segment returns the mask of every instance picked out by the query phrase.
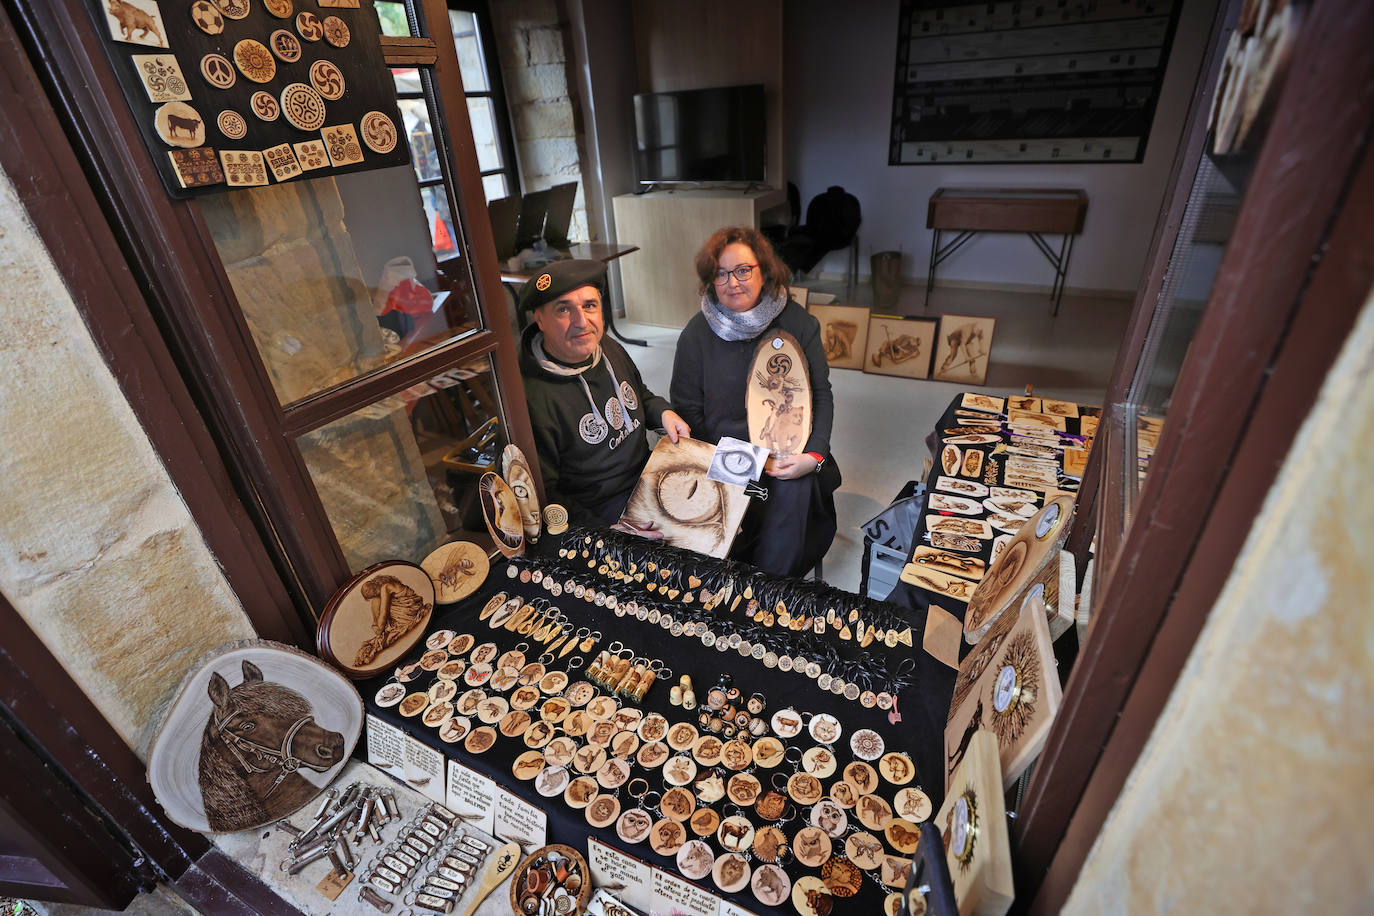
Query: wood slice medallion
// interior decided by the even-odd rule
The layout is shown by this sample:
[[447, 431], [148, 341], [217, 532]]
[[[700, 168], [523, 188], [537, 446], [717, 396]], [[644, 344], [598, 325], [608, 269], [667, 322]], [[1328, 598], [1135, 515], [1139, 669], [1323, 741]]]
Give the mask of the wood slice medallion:
[[437, 603], [448, 604], [460, 601], [474, 592], [482, 585], [489, 571], [489, 561], [485, 551], [475, 544], [465, 541], [455, 541], [441, 546], [431, 553], [421, 562], [421, 566], [429, 576], [434, 586]]
[[1008, 911], [1013, 899], [1013, 881], [1003, 794], [1003, 784], [996, 737], [991, 732], [979, 731], [973, 735], [967, 752], [950, 780], [945, 800], [935, 820], [944, 840], [947, 861], [960, 913], [982, 916], [1000, 916]]
[[357, 574], [336, 591], [327, 604], [317, 631], [316, 648], [319, 655], [342, 670], [350, 678], [363, 679], [375, 676], [398, 662], [422, 639], [431, 618], [435, 599], [435, 588], [428, 574], [420, 566], [406, 561], [395, 560], [377, 564]]
[[147, 777], [159, 802], [174, 822], [199, 832], [233, 832], [257, 828], [285, 818], [312, 802], [337, 774], [357, 743], [363, 723], [363, 703], [352, 684], [326, 663], [288, 646], [264, 640], [249, 640], [222, 645], [196, 663], [182, 681], [151, 746]]
[[479, 482], [480, 501], [486, 525], [498, 548], [507, 558], [524, 553], [524, 534], [518, 499], [509, 484], [494, 472], [486, 472]]
[[811, 388], [807, 360], [800, 344], [789, 332], [773, 329], [761, 335], [750, 369], [746, 391], [746, 403], [750, 442], [767, 448], [773, 457], [785, 457], [800, 454], [810, 436], [813, 421]]
[[665, 436], [654, 449], [621, 518], [639, 523], [651, 520], [664, 535], [664, 543], [723, 559], [733, 542], [748, 504], [744, 489], [708, 479], [707, 474], [714, 448], [708, 443], [684, 437], [674, 444]]
[[516, 444], [508, 444], [502, 453], [502, 465], [503, 475], [514, 493], [519, 507], [525, 539], [530, 543], [536, 543], [540, 535], [542, 518], [541, 509], [528, 462], [522, 450]]
[[[998, 637], [993, 651], [960, 667], [960, 680], [969, 685], [949, 711], [944, 737], [946, 777], [948, 781], [965, 756], [974, 734], [983, 729], [995, 734], [1000, 753], [1002, 782], [1009, 784], [1015, 781], [1042, 749], [1062, 697], [1045, 604], [1034, 594], [1023, 601], [1015, 612], [1015, 623]], [[974, 665], [980, 672], [968, 682]]]
[[1023, 591], [1059, 553], [1067, 536], [1074, 506], [1072, 497], [1060, 496], [1051, 500], [1031, 519], [1025, 522], [993, 563], [969, 602], [964, 620], [965, 642], [975, 645], [996, 619], [1021, 597]]

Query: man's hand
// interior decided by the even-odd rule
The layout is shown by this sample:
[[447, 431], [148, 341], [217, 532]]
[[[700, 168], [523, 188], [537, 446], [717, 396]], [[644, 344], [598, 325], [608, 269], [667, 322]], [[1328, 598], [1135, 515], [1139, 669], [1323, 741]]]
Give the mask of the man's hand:
[[661, 416], [661, 422], [666, 434], [673, 443], [677, 443], [680, 437], [690, 437], [691, 430], [688, 424], [675, 412], [671, 410], [664, 410]]
[[773, 459], [772, 468], [768, 472], [770, 476], [780, 479], [796, 479], [816, 471], [818, 464], [814, 457], [807, 454], [797, 455]]
[[664, 536], [663, 532], [656, 530], [654, 522], [650, 521], [637, 521], [622, 519], [615, 524], [611, 526], [612, 530], [633, 534], [651, 540], [662, 540]]

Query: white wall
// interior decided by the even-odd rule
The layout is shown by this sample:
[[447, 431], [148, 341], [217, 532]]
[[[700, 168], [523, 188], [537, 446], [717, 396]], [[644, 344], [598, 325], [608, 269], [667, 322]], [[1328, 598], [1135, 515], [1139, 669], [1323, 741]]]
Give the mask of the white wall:
[[[1084, 189], [1090, 199], [1083, 234], [1076, 239], [1067, 282], [1072, 289], [1134, 291], [1139, 279], [1216, 6], [1215, 0], [1185, 0], [1144, 160], [1141, 164], [887, 166], [888, 138], [891, 122], [899, 3], [895, 0], [875, 0], [838, 6], [826, 0], [788, 0], [784, 14], [785, 134], [789, 176], [800, 188], [803, 210], [812, 197], [837, 183], [858, 198], [863, 209], [860, 271], [867, 274], [869, 253], [896, 249], [904, 252], [903, 274], [924, 279], [932, 234], [925, 226], [926, 204], [932, 192], [942, 186], [1071, 187]], [[978, 236], [939, 267], [939, 279], [1049, 287], [1053, 270], [1026, 236], [1006, 234]], [[846, 252], [829, 255], [819, 270], [839, 274], [845, 270]]]

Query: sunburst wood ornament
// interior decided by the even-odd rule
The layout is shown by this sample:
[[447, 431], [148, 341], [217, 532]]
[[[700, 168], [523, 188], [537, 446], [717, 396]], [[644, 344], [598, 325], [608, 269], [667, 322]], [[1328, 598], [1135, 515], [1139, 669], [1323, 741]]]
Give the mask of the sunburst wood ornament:
[[1017, 779], [1042, 748], [1062, 696], [1043, 602], [1035, 595], [1027, 597], [1016, 611], [1006, 613], [960, 667], [955, 696], [945, 730], [946, 767], [949, 778], [966, 756], [973, 734], [986, 729], [997, 738], [1002, 780], [1008, 784]]
[[990, 731], [973, 732], [966, 753], [953, 775], [943, 804], [934, 822], [941, 831], [960, 916], [1002, 916], [1010, 907], [1014, 893], [1006, 819], [996, 737]]

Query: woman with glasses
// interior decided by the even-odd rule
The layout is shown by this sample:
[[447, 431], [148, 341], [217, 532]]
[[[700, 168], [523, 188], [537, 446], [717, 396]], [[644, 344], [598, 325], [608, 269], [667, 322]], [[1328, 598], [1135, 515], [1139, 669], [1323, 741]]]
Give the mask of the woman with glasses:
[[833, 494], [841, 479], [829, 452], [834, 404], [818, 321], [788, 297], [790, 272], [761, 233], [751, 227], [728, 227], [711, 234], [694, 258], [700, 284], [701, 310], [688, 321], [678, 341], [670, 390], [671, 402], [698, 439], [715, 443], [724, 435], [749, 440], [746, 400], [750, 366], [762, 335], [771, 330], [787, 330], [801, 345], [807, 362], [812, 398], [812, 430], [801, 454], [775, 459], [759, 481], [769, 491], [766, 501], [754, 500], [730, 555], [770, 573], [798, 576], [815, 566], [828, 550], [836, 531]]

